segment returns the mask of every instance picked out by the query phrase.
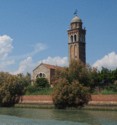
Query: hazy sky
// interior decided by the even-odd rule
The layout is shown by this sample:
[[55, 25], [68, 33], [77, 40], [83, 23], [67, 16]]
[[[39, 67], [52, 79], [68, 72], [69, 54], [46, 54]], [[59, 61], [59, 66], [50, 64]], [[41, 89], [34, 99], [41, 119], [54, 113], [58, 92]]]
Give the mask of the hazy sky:
[[87, 31], [86, 36], [86, 51], [87, 63], [91, 65], [99, 67], [104, 66], [110, 68], [117, 68], [117, 0], [0, 0], [0, 71], [8, 71], [14, 73], [27, 72], [31, 72], [33, 68], [41, 62], [64, 66], [68, 64], [68, 40], [67, 31], [69, 27], [71, 19], [75, 16], [73, 14], [76, 9], [78, 10], [78, 16], [82, 19], [84, 28], [85, 26]]

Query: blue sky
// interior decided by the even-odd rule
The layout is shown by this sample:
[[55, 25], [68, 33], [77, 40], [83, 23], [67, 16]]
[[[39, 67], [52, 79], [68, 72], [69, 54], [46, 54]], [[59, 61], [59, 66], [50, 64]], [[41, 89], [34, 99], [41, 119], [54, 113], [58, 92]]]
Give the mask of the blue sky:
[[117, 0], [0, 0], [0, 60], [0, 71], [6, 71], [14, 73], [27, 72], [31, 72], [32, 69], [41, 62], [49, 63], [62, 66], [67, 65], [68, 61], [67, 62], [68, 52], [68, 39], [67, 32], [71, 20], [74, 16], [73, 14], [76, 9], [78, 10], [78, 16], [82, 19], [84, 28], [85, 26], [87, 31], [86, 36], [86, 51], [87, 63], [94, 66], [99, 67], [104, 66], [110, 68], [116, 68], [117, 66], [116, 61], [117, 63], [117, 4]]

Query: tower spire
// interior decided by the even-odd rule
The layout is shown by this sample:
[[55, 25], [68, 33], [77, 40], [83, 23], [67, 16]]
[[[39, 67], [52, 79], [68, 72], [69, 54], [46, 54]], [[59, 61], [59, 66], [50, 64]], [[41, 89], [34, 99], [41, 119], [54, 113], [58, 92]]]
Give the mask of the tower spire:
[[69, 64], [73, 61], [71, 60], [76, 60], [85, 64], [86, 63], [86, 59], [85, 48], [86, 50], [85, 42], [86, 44], [85, 38], [86, 30], [82, 28], [82, 21], [77, 15], [77, 9], [74, 13], [75, 17], [73, 17], [73, 19], [71, 21], [70, 25], [70, 29], [68, 31], [68, 40], [69, 56]]

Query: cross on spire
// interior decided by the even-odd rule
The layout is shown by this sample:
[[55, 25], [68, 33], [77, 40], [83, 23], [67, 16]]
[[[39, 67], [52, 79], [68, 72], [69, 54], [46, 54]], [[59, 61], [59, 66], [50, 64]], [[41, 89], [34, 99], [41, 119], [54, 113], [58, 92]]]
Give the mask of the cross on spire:
[[75, 16], [77, 16], [77, 12], [78, 14], [77, 8], [74, 13]]

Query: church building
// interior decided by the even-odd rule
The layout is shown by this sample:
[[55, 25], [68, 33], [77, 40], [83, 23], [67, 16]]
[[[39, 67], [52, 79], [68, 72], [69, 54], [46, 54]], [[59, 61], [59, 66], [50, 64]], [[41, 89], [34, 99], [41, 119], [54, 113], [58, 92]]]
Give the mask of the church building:
[[[72, 60], [76, 60], [85, 64], [86, 62], [86, 40], [85, 38], [86, 32], [85, 28], [82, 27], [82, 23], [83, 24], [81, 19], [76, 15], [75, 15], [73, 19], [71, 21], [69, 30], [67, 31], [68, 33], [68, 42], [69, 58], [69, 64], [70, 64]], [[48, 64], [41, 63], [41, 64], [36, 67], [33, 71], [32, 78], [33, 81], [35, 81], [37, 77], [41, 78], [43, 77], [48, 79], [48, 80], [51, 85], [51, 81], [55, 73], [55, 70], [59, 68], [59, 69], [63, 67], [61, 67]]]
[[38, 78], [47, 78], [47, 79], [50, 84], [55, 73], [55, 70], [63, 68], [58, 66], [42, 63], [39, 65], [33, 70], [32, 79], [34, 81]]

